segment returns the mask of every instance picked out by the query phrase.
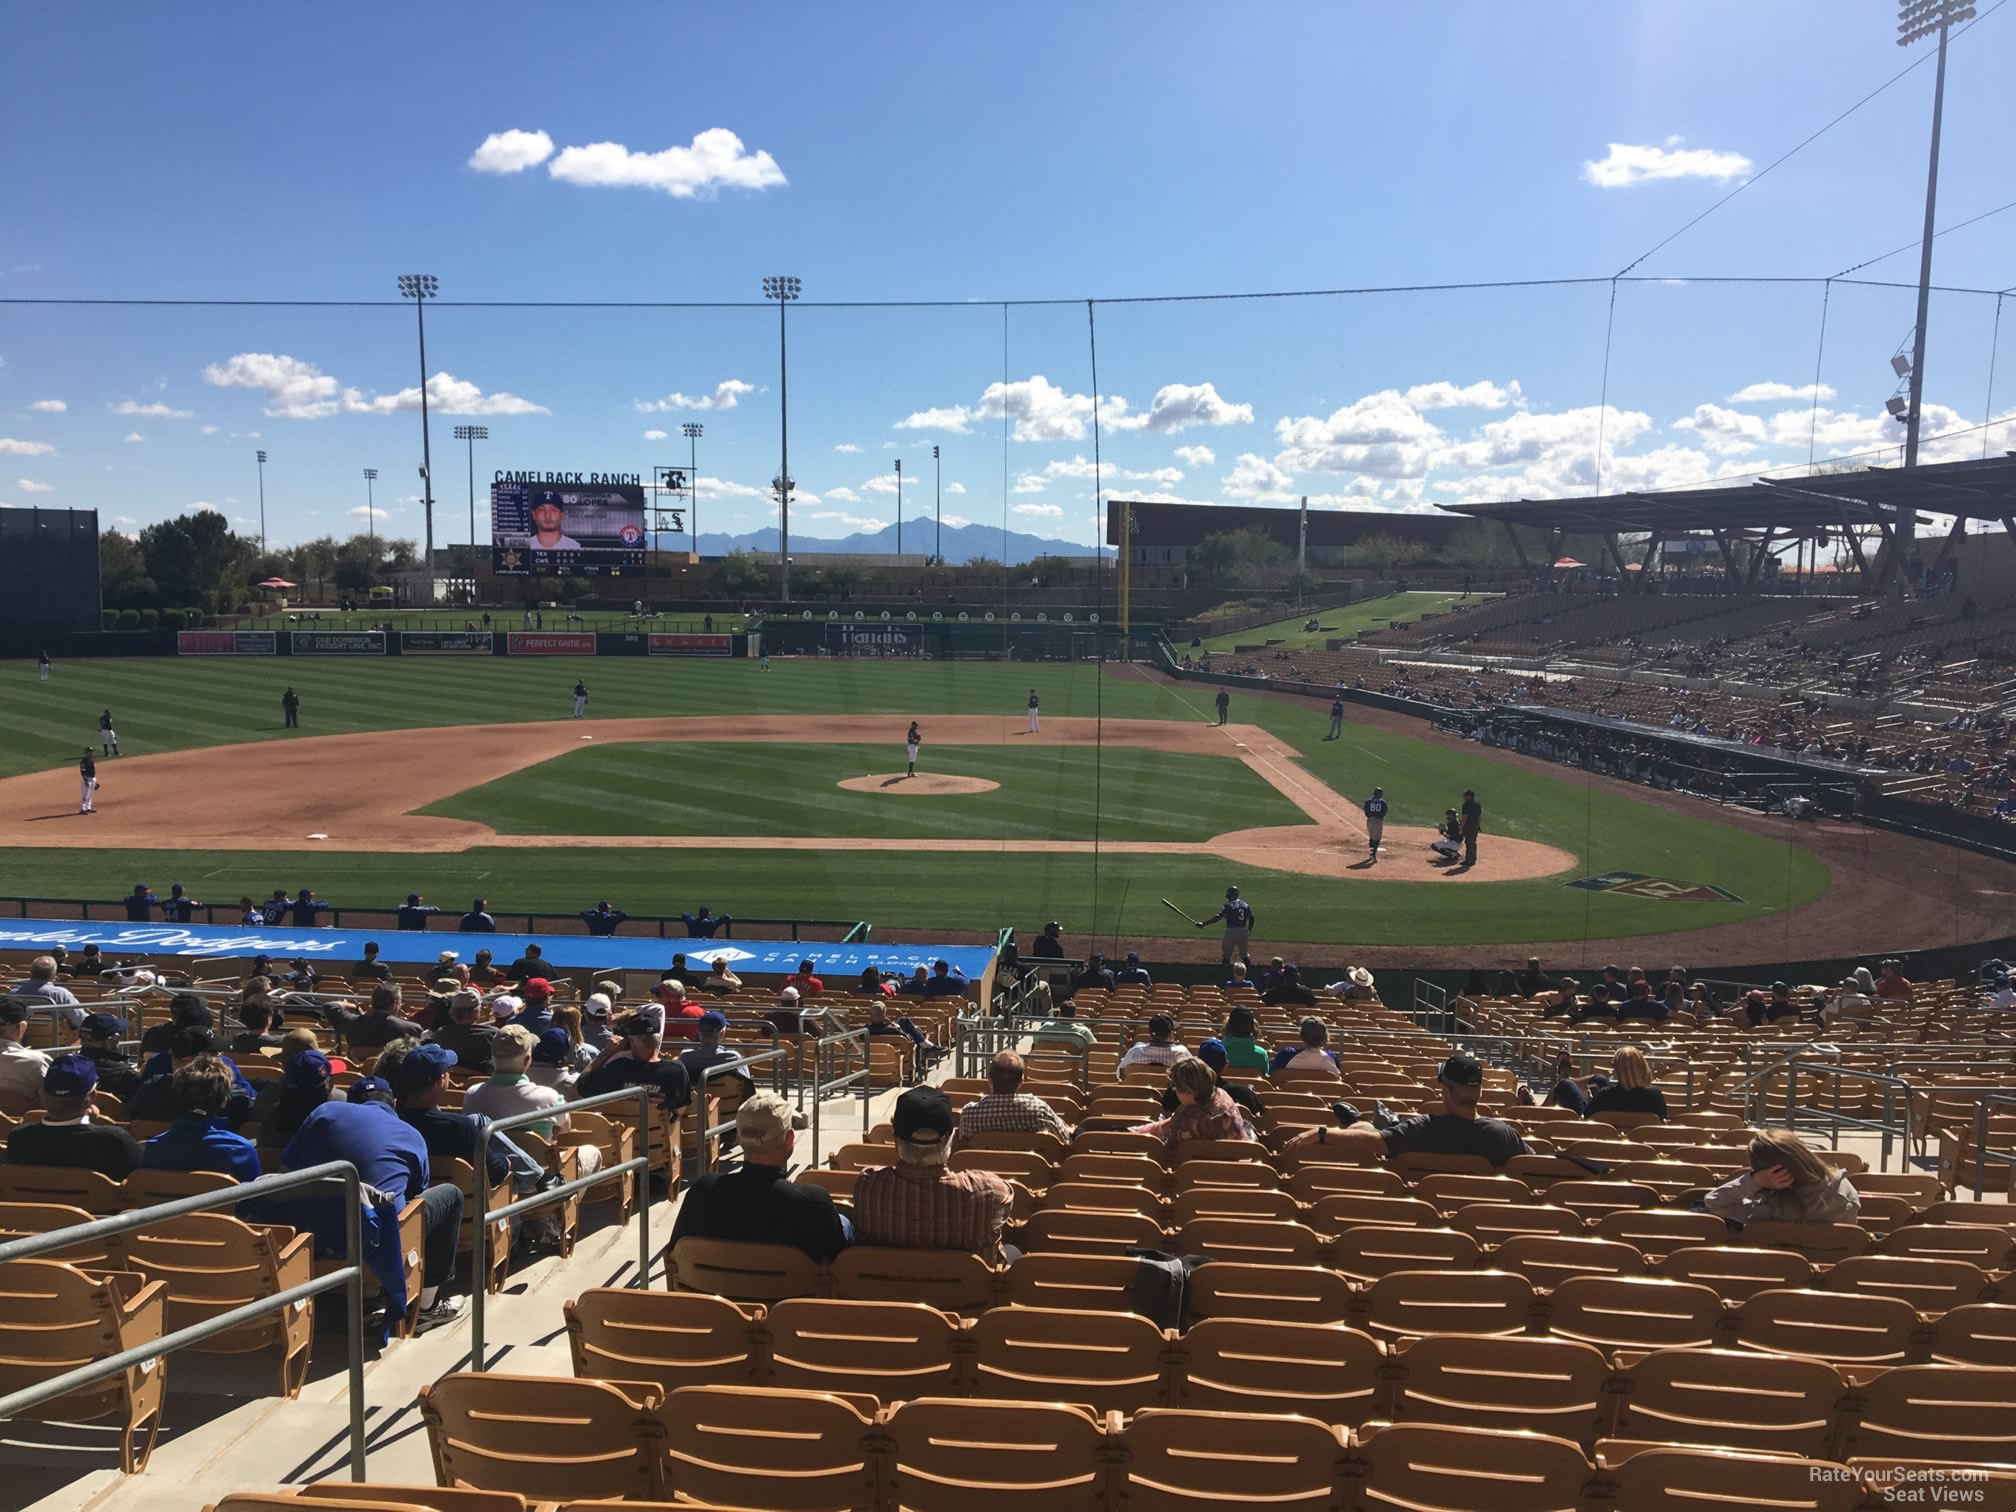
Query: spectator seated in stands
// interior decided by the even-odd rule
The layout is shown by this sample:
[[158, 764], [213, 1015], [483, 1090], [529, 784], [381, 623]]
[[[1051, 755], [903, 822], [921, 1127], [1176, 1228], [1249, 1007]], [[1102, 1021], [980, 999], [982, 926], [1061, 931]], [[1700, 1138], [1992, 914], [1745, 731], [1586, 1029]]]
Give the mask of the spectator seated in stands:
[[1115, 974], [1105, 966], [1103, 955], [1096, 951], [1088, 955], [1083, 969], [1071, 978], [1067, 990], [1072, 994], [1085, 990], [1111, 991], [1116, 985]]
[[870, 1004], [867, 1010], [866, 1032], [871, 1036], [900, 1036], [909, 1040], [915, 1048], [920, 1066], [934, 1061], [943, 1055], [944, 1051], [930, 1040], [907, 1015], [902, 1015], [891, 1021], [885, 1003], [879, 1000]]
[[894, 982], [886, 978], [878, 968], [871, 965], [863, 969], [857, 981], [856, 993], [861, 995], [873, 997], [892, 997], [896, 995], [897, 988]]
[[457, 1063], [475, 1072], [488, 1072], [491, 1068], [494, 1042], [500, 1030], [492, 1023], [479, 1021], [482, 997], [472, 988], [461, 988], [448, 996], [449, 1021], [431, 1032], [429, 1039], [455, 1052]]
[[1047, 1131], [1068, 1142], [1074, 1132], [1045, 1100], [1020, 1090], [1025, 1076], [1025, 1060], [1014, 1051], [1000, 1051], [989, 1066], [990, 1092], [966, 1104], [959, 1114], [959, 1136], [963, 1140], [983, 1135], [1022, 1135]]
[[1749, 1146], [1750, 1171], [1715, 1188], [1703, 1198], [1706, 1209], [1734, 1225], [1766, 1221], [1821, 1223], [1855, 1223], [1860, 1207], [1859, 1195], [1844, 1171], [1830, 1167], [1796, 1135], [1786, 1130], [1759, 1130]]
[[1881, 977], [1876, 985], [1875, 995], [1880, 998], [1909, 1000], [1912, 993], [1912, 983], [1903, 975], [1899, 961], [1886, 960], [1881, 963]]
[[[927, 998], [948, 997], [964, 997], [969, 990], [969, 984], [963, 973], [953, 971], [948, 961], [939, 958], [934, 964], [932, 974], [928, 980], [924, 994]], [[1109, 977], [1106, 985], [1112, 985]]]
[[712, 960], [707, 976], [701, 982], [701, 990], [713, 994], [729, 994], [742, 990], [743, 980], [731, 969], [729, 961], [723, 956]]
[[790, 1180], [787, 1174], [796, 1141], [790, 1105], [775, 1093], [759, 1090], [743, 1102], [735, 1113], [736, 1138], [744, 1156], [741, 1165], [697, 1176], [680, 1203], [668, 1247], [687, 1237], [749, 1243], [780, 1244], [799, 1249], [817, 1263], [831, 1262], [852, 1240], [849, 1224], [823, 1188]]
[[1061, 935], [1061, 924], [1053, 919], [1046, 924], [1042, 933], [1032, 944], [1029, 953], [1033, 958], [1062, 960], [1066, 957]]
[[1126, 955], [1124, 965], [1114, 973], [1114, 985], [1130, 985], [1153, 986], [1151, 974], [1142, 966], [1139, 953], [1130, 951]]
[[488, 990], [503, 980], [502, 972], [495, 965], [493, 952], [486, 947], [477, 951], [469, 967], [468, 984], [482, 990]]
[[372, 989], [367, 1012], [359, 1014], [347, 1000], [323, 1005], [323, 1019], [340, 1034], [347, 1045], [354, 1049], [370, 1050], [381, 1049], [400, 1038], [420, 1039], [425, 1031], [421, 1025], [397, 1016], [402, 1001], [399, 988], [391, 982], [381, 982]]
[[1264, 1076], [1271, 1072], [1272, 1062], [1267, 1047], [1258, 1041], [1256, 1019], [1252, 1010], [1245, 1007], [1234, 1007], [1228, 1011], [1221, 1039], [1229, 1065]]
[[898, 1098], [892, 1118], [896, 1165], [860, 1172], [853, 1193], [855, 1242], [865, 1245], [972, 1252], [989, 1264], [1000, 1264], [1016, 1256], [1001, 1240], [1014, 1197], [1005, 1179], [984, 1169], [952, 1170], [946, 1164], [956, 1121], [948, 1097], [938, 1088], [926, 1086], [909, 1089]]
[[1076, 1021], [1076, 1005], [1067, 1000], [1055, 1006], [1051, 1016], [1038, 1023], [1032, 1032], [1033, 1044], [1063, 1044], [1074, 1050], [1087, 1050], [1094, 1044], [1096, 1036], [1090, 1026]]
[[137, 1089], [141, 1080], [139, 1068], [119, 1047], [128, 1030], [127, 1022], [109, 1013], [95, 1012], [86, 1016], [78, 1027], [79, 1039], [78, 1052], [93, 1064], [96, 1070], [98, 1089], [123, 1101]]
[[545, 979], [549, 966], [543, 955], [543, 948], [536, 943], [526, 945], [523, 953], [506, 968], [504, 974], [506, 981], [515, 984], [522, 984], [536, 978]]
[[1230, 963], [1228, 977], [1221, 985], [1221, 990], [1229, 991], [1238, 990], [1257, 990], [1247, 973], [1247, 967], [1244, 962], [1236, 960]]
[[285, 1037], [274, 1031], [275, 1007], [271, 999], [263, 994], [244, 1002], [239, 1010], [242, 1031], [232, 1038], [228, 1047], [231, 1054], [259, 1057], [269, 1050], [279, 1050]]
[[216, 1016], [209, 1004], [201, 995], [193, 992], [177, 992], [170, 999], [168, 1020], [144, 1030], [139, 1047], [142, 1054], [149, 1057], [167, 1051], [177, 1031], [190, 1026], [212, 1029], [216, 1028]]
[[1335, 1053], [1327, 1048], [1329, 1031], [1324, 1021], [1313, 1016], [1304, 1018], [1299, 1025], [1299, 1043], [1281, 1046], [1275, 1052], [1270, 1070], [1277, 1073], [1285, 1070], [1313, 1071], [1333, 1077], [1341, 1076]]
[[[457, 1063], [453, 1052], [440, 1045], [423, 1043], [411, 1047], [390, 1079], [396, 1096], [398, 1117], [419, 1133], [433, 1159], [462, 1159], [474, 1166], [478, 1158], [479, 1137], [484, 1120], [470, 1113], [445, 1110], [440, 1105], [447, 1086], [447, 1072]], [[504, 1133], [491, 1136], [483, 1152], [489, 1183], [494, 1190], [508, 1180], [520, 1194], [559, 1181], [550, 1176]]]
[[661, 1014], [667, 1040], [691, 1041], [696, 1038], [698, 1022], [707, 1010], [704, 1005], [688, 996], [683, 981], [677, 978], [664, 978], [652, 989]]
[[569, 1096], [578, 1095], [576, 1088], [582, 1070], [577, 1058], [581, 1048], [573, 1044], [563, 1027], [556, 1025], [537, 1036], [528, 1075], [539, 1085], [556, 1089]]
[[519, 995], [523, 1004], [510, 1019], [537, 1036], [552, 1024], [553, 987], [551, 981], [543, 975], [543, 972], [523, 980], [520, 985]]
[[1652, 996], [1649, 980], [1639, 975], [1629, 983], [1624, 1000], [1614, 1006], [1617, 1018], [1663, 1021], [1670, 1011], [1666, 1002]]
[[1516, 977], [1516, 986], [1521, 997], [1530, 999], [1539, 997], [1553, 986], [1550, 980], [1541, 970], [1539, 958], [1528, 958], [1525, 970]]
[[[698, 1043], [692, 1048], [684, 1051], [678, 1058], [695, 1089], [703, 1087], [703, 1074], [708, 1068], [734, 1064], [742, 1058], [741, 1053], [722, 1044], [728, 1024], [726, 1015], [710, 1009], [700, 1017], [697, 1026]], [[743, 1069], [731, 1075], [717, 1074], [708, 1085], [715, 1094], [738, 1093], [745, 1097], [754, 1091], [754, 1082]]]
[[[508, 1025], [499, 1031], [491, 1048], [493, 1065], [489, 1079], [470, 1088], [464, 1098], [464, 1113], [494, 1120], [553, 1107], [566, 1100], [562, 1092], [533, 1080], [528, 1072], [537, 1041], [521, 1026]], [[571, 1130], [571, 1116], [563, 1113], [551, 1120], [528, 1126], [550, 1142]], [[591, 1175], [601, 1168], [601, 1150], [592, 1144], [578, 1145], [579, 1175]]]
[[[1247, 1117], [1251, 1126], [1257, 1127], [1257, 1121], [1264, 1113], [1264, 1105], [1251, 1089], [1243, 1083], [1226, 1079], [1224, 1074], [1228, 1065], [1228, 1048], [1221, 1039], [1211, 1038], [1201, 1042], [1197, 1049], [1197, 1057], [1210, 1067], [1217, 1087], [1228, 1095]], [[1164, 1114], [1174, 1113], [1180, 1105], [1176, 1090], [1171, 1086], [1164, 1089], [1161, 1100]]]
[[1384, 1129], [1359, 1115], [1349, 1104], [1337, 1104], [1337, 1115], [1350, 1120], [1341, 1131], [1319, 1126], [1293, 1135], [1280, 1147], [1285, 1154], [1310, 1143], [1335, 1144], [1360, 1155], [1390, 1157], [1408, 1154], [1477, 1155], [1499, 1168], [1515, 1156], [1531, 1152], [1511, 1124], [1478, 1115], [1484, 1071], [1478, 1062], [1459, 1052], [1444, 1062], [1437, 1075], [1444, 1106], [1439, 1113], [1410, 1115], [1389, 1121]]
[[1174, 1039], [1175, 1021], [1166, 1013], [1156, 1013], [1150, 1017], [1147, 1027], [1148, 1038], [1129, 1047], [1118, 1062], [1117, 1072], [1123, 1075], [1130, 1067], [1141, 1064], [1168, 1066], [1191, 1056], [1189, 1050]]
[[[146, 1142], [142, 1164], [149, 1169], [222, 1172], [244, 1183], [257, 1179], [262, 1172], [255, 1145], [227, 1127], [237, 1092], [231, 1069], [215, 1054], [201, 1053], [178, 1063], [171, 1079], [178, 1112], [169, 1129]], [[242, 1109], [249, 1114], [251, 1101], [245, 1097]]]
[[916, 967], [912, 975], [904, 979], [898, 987], [898, 995], [922, 997], [927, 996], [930, 978], [926, 968], [920, 965]]
[[1977, 973], [1982, 991], [1978, 1006], [1985, 1010], [2006, 1011], [2016, 1006], [2016, 978], [2012, 978], [2008, 968], [2003, 962], [1996, 960], [1984, 963]]
[[1774, 1023], [1787, 1018], [1797, 1018], [1800, 1008], [1791, 1000], [1789, 985], [1782, 981], [1772, 983], [1769, 996], [1755, 990], [1746, 995], [1744, 1015], [1752, 1028], [1768, 1023]]
[[310, 1045], [307, 1049], [291, 1049], [283, 1055], [283, 1075], [280, 1081], [262, 1086], [254, 1114], [261, 1117], [260, 1143], [271, 1146], [289, 1141], [312, 1112], [326, 1100], [333, 1069], [331, 1059]]
[[1634, 1045], [1617, 1049], [1613, 1057], [1611, 1082], [1592, 1094], [1584, 1111], [1585, 1117], [1600, 1118], [1611, 1113], [1651, 1113], [1663, 1120], [1669, 1115], [1663, 1094], [1653, 1084], [1652, 1073], [1643, 1051]]
[[1821, 1021], [1830, 1023], [1843, 1018], [1857, 1020], [1873, 1016], [1876, 1010], [1873, 976], [1867, 967], [1859, 967], [1842, 981], [1837, 989], [1826, 997], [1820, 1011]]
[[610, 1042], [577, 1083], [576, 1096], [586, 1097], [637, 1085], [649, 1085], [668, 1116], [675, 1117], [691, 1100], [691, 1082], [683, 1065], [662, 1056], [663, 1036], [654, 1009], [629, 1015], [617, 1025]]
[[1213, 1068], [1200, 1058], [1187, 1056], [1171, 1065], [1168, 1072], [1169, 1086], [1176, 1096], [1178, 1107], [1162, 1119], [1138, 1126], [1133, 1130], [1162, 1140], [1170, 1147], [1197, 1140], [1251, 1140], [1255, 1137], [1240, 1107], [1220, 1084]]
[[808, 958], [801, 961], [796, 972], [786, 978], [785, 985], [797, 990], [801, 997], [817, 996], [824, 991], [823, 980], [816, 975], [816, 962]]
[[219, 1109], [226, 1127], [234, 1127], [250, 1118], [256, 1093], [229, 1058], [219, 1053], [219, 1043], [214, 1031], [192, 1025], [177, 1031], [168, 1050], [150, 1058], [142, 1067], [141, 1080], [126, 1108], [129, 1119], [151, 1122], [170, 1122], [180, 1115], [182, 1104], [174, 1085], [174, 1073], [197, 1058], [215, 1057], [233, 1083], [228, 1107]]
[[52, 955], [42, 955], [31, 960], [28, 980], [7, 990], [7, 995], [27, 1001], [36, 1008], [59, 1010], [54, 1016], [69, 1028], [75, 1028], [86, 1014], [72, 990], [57, 983], [57, 961]]
[[96, 1064], [80, 1053], [55, 1056], [45, 1074], [40, 1095], [44, 1115], [40, 1121], [24, 1122], [12, 1131], [4, 1150], [8, 1164], [94, 1170], [118, 1182], [142, 1165], [143, 1149], [121, 1124], [95, 1121], [93, 1095], [99, 1081]]
[[1543, 1018], [1561, 1018], [1574, 1019], [1580, 1006], [1579, 984], [1575, 979], [1564, 977], [1548, 992], [1539, 998]]
[[1298, 968], [1291, 963], [1280, 967], [1273, 983], [1263, 994], [1262, 1002], [1269, 1005], [1292, 1004], [1308, 1008], [1316, 1007], [1317, 995], [1299, 980]]

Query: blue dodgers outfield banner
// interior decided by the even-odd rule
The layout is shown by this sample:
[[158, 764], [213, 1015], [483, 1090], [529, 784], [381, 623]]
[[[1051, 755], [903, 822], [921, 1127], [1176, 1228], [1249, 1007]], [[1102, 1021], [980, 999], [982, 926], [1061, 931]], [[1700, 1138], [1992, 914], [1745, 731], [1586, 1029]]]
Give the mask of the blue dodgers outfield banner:
[[366, 939], [379, 942], [381, 959], [392, 965], [433, 963], [443, 949], [455, 950], [466, 960], [485, 947], [502, 963], [519, 957], [527, 944], [539, 943], [546, 958], [560, 969], [662, 971], [674, 953], [683, 951], [696, 963], [726, 958], [739, 974], [788, 975], [809, 958], [835, 989], [869, 965], [904, 976], [941, 958], [972, 979], [981, 976], [995, 956], [988, 947], [888, 943], [849, 945], [809, 942], [572, 935], [469, 934], [447, 931], [354, 930], [134, 924], [25, 919], [0, 923], [0, 951], [96, 943], [105, 954], [247, 959], [260, 954], [349, 961], [359, 959]]

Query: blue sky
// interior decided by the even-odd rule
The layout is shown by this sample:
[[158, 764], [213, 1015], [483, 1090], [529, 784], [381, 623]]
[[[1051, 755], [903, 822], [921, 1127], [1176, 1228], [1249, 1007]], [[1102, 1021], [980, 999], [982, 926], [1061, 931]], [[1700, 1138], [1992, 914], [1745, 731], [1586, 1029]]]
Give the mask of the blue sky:
[[[894, 518], [893, 459], [929, 489], [931, 446], [943, 446], [947, 516], [1090, 542], [1093, 385], [1084, 298], [1611, 276], [1919, 55], [1893, 45], [1894, 9], [1832, 0], [1387, 7], [1330, 4], [694, 5], [136, 8], [85, 2], [15, 10], [1, 62], [0, 299], [391, 300], [400, 271], [440, 276], [427, 331], [439, 542], [467, 538], [467, 459], [451, 428], [479, 419], [478, 491], [493, 468], [640, 471], [687, 456], [681, 423], [701, 421], [702, 529], [765, 525], [779, 450], [775, 310], [457, 309], [455, 300], [754, 301], [764, 273], [797, 274], [790, 375], [794, 537], [833, 536]], [[1098, 306], [1102, 474], [1108, 495], [1389, 509], [1616, 486], [1661, 488], [1892, 445], [1890, 356], [1910, 338], [1912, 291], [1835, 285], [1816, 379], [1821, 285], [1701, 282], [1728, 277], [1819, 279], [1914, 240], [1920, 226], [1932, 69], [1928, 62], [1635, 270], [1671, 281], [1617, 285], [1606, 409], [1600, 408], [1610, 285]], [[380, 529], [418, 536], [419, 374], [411, 308], [120, 308], [0, 304], [0, 502], [98, 508], [106, 521], [143, 524], [201, 504], [256, 520], [255, 447], [267, 448], [267, 530], [277, 542], [362, 528], [363, 467], [379, 468]], [[2005, 145], [2016, 132], [2016, 10], [1989, 14], [1952, 49], [1939, 222], [1947, 227], [2016, 199]], [[2016, 296], [1989, 389], [1996, 297], [1934, 296], [1927, 432], [1964, 431], [1928, 457], [2013, 447], [2016, 409]], [[1935, 281], [1990, 291], [2016, 286], [2016, 210], [1940, 239]], [[1911, 282], [1915, 248], [1857, 276]], [[916, 301], [942, 309], [833, 308], [818, 302]], [[1081, 301], [1002, 310], [1001, 298]]]

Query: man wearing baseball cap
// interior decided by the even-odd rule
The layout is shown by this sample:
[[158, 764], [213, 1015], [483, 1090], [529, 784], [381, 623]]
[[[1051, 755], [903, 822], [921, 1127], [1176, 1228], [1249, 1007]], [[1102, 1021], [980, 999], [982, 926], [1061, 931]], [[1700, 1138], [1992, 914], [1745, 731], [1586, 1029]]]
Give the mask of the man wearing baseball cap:
[[[713, 1067], [732, 1064], [741, 1059], [741, 1053], [722, 1044], [729, 1022], [720, 1011], [710, 1010], [700, 1015], [697, 1025], [698, 1044], [681, 1053], [678, 1059], [694, 1086], [701, 1086], [704, 1072]], [[711, 1090], [716, 1093], [733, 1092], [746, 1097], [754, 1090], [753, 1080], [743, 1071], [730, 1074], [718, 1074], [711, 1079]]]
[[611, 1038], [593, 1064], [580, 1076], [575, 1093], [582, 1098], [641, 1084], [652, 1085], [665, 1111], [674, 1118], [691, 1100], [691, 1080], [680, 1062], [663, 1057], [662, 1023], [656, 1009], [630, 1014], [615, 1025]]
[[[473, 1115], [443, 1110], [440, 1106], [449, 1069], [458, 1063], [454, 1052], [436, 1044], [424, 1043], [412, 1047], [398, 1066], [393, 1082], [399, 1118], [420, 1134], [432, 1160], [460, 1159], [474, 1164], [477, 1157], [479, 1122]], [[515, 1174], [503, 1135], [491, 1138], [485, 1152], [488, 1180], [493, 1189], [500, 1187]]]
[[143, 1153], [139, 1143], [119, 1124], [93, 1122], [93, 1094], [99, 1082], [95, 1064], [81, 1053], [68, 1053], [54, 1057], [44, 1077], [40, 1093], [44, 1116], [39, 1122], [23, 1122], [12, 1133], [4, 1150], [8, 1164], [95, 1170], [118, 1182], [141, 1166]]
[[657, 983], [653, 991], [659, 1006], [663, 1011], [662, 1018], [666, 1038], [690, 1041], [696, 1037], [699, 1022], [706, 1012], [704, 1005], [688, 997], [683, 981], [677, 978], [664, 978]]
[[982, 1169], [951, 1170], [947, 1164], [955, 1123], [949, 1098], [936, 1086], [910, 1088], [897, 1101], [892, 1120], [897, 1164], [860, 1173], [853, 1198], [856, 1242], [885, 1247], [966, 1250], [995, 1265], [1012, 1258], [1001, 1238], [1012, 1203], [1012, 1192], [1000, 1175]]
[[141, 1077], [139, 1067], [120, 1050], [120, 1041], [129, 1032], [126, 1022], [112, 1014], [100, 1011], [88, 1014], [79, 1026], [79, 1053], [95, 1066], [98, 1089], [123, 1100], [139, 1087]]
[[1415, 1153], [1443, 1155], [1482, 1155], [1494, 1168], [1504, 1166], [1512, 1157], [1530, 1152], [1517, 1131], [1501, 1120], [1478, 1115], [1483, 1079], [1483, 1066], [1460, 1051], [1444, 1061], [1437, 1074], [1444, 1107], [1437, 1113], [1407, 1115], [1381, 1128], [1345, 1102], [1334, 1106], [1345, 1126], [1341, 1131], [1324, 1126], [1306, 1130], [1284, 1142], [1283, 1151], [1314, 1143], [1336, 1146], [1360, 1156], [1389, 1157]]
[[682, 1199], [669, 1243], [674, 1248], [686, 1237], [790, 1245], [821, 1264], [832, 1260], [851, 1241], [847, 1223], [823, 1188], [791, 1181], [786, 1175], [795, 1143], [791, 1106], [782, 1098], [768, 1090], [755, 1092], [736, 1110], [736, 1136], [743, 1153], [742, 1165], [698, 1176]]

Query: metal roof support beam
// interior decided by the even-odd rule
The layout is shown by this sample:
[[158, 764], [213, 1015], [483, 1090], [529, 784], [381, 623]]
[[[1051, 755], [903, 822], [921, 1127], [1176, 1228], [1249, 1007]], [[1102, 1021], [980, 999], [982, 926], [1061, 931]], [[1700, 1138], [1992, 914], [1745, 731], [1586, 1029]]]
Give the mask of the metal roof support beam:
[[1952, 555], [1956, 545], [1964, 535], [1968, 521], [1966, 515], [1955, 515], [1954, 523], [1943, 541], [1930, 569], [1931, 575], [1936, 578]]
[[1616, 532], [1607, 530], [1602, 533], [1602, 540], [1617, 570], [1620, 580], [1620, 592], [1633, 591], [1633, 584], [1623, 556]]
[[1649, 537], [1641, 564], [1641, 580], [1649, 580], [1653, 570], [1654, 560], [1663, 545], [1664, 537], [1660, 531], [1654, 530]]
[[1764, 561], [1770, 554], [1770, 549], [1776, 536], [1775, 528], [1766, 528], [1762, 539], [1754, 549], [1748, 570], [1745, 588], [1746, 593], [1752, 591], [1760, 575]]
[[1732, 593], [1743, 592], [1741, 576], [1726, 531], [1720, 528], [1713, 528], [1710, 532], [1721, 553], [1725, 567], [1726, 580], [1729, 586], [1725, 591]]
[[1862, 587], [1866, 589], [1873, 587], [1873, 576], [1855, 527], [1849, 520], [1844, 509], [1840, 516], [1841, 529], [1860, 577]]
[[1523, 570], [1537, 577], [1537, 572], [1526, 553], [1515, 529], [1509, 521], [1500, 521]]

